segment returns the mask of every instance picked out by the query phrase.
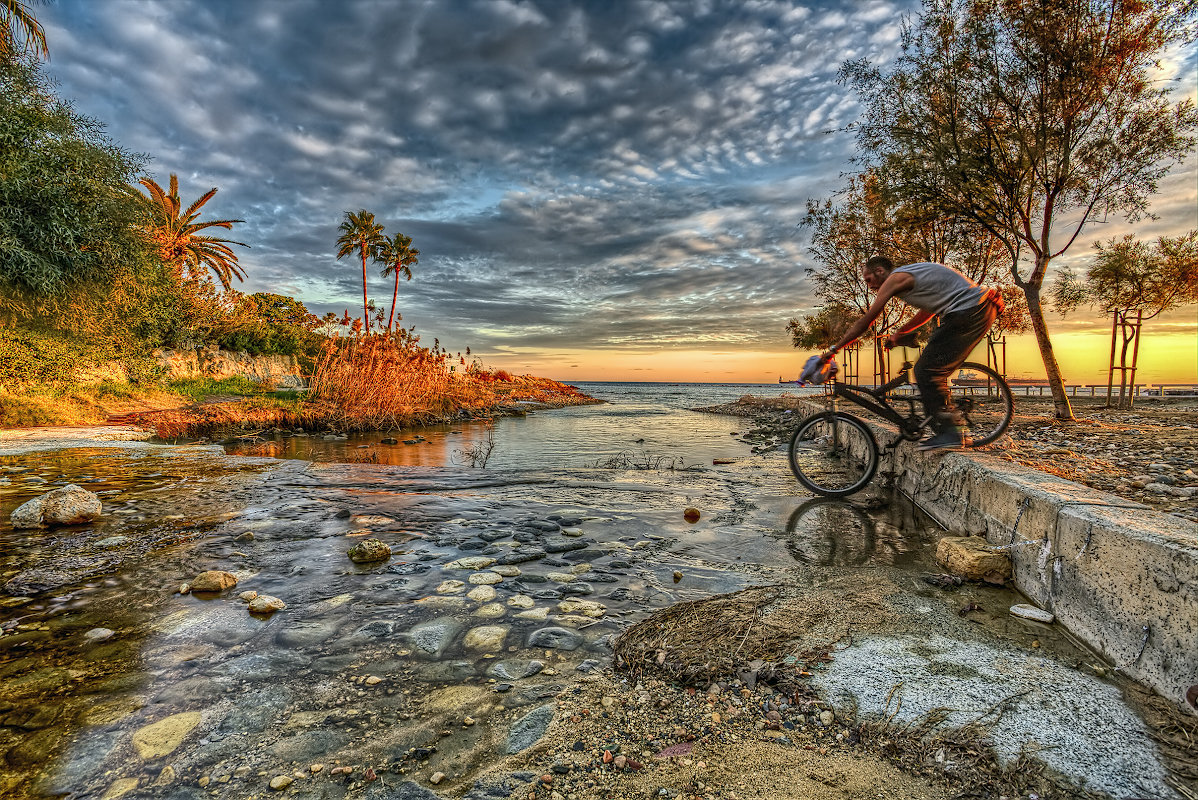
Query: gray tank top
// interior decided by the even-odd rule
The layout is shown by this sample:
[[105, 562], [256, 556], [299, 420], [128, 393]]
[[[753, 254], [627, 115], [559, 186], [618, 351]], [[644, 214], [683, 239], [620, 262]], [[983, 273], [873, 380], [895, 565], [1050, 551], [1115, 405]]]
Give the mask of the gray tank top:
[[921, 262], [896, 268], [894, 272], [910, 273], [914, 280], [914, 286], [906, 292], [896, 296], [915, 308], [938, 315], [971, 309], [979, 305], [987, 291], [956, 270], [937, 263]]

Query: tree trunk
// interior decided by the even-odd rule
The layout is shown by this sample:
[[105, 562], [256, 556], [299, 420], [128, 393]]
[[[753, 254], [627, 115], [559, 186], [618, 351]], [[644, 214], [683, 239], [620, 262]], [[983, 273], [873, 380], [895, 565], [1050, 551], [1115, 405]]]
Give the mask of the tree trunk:
[[370, 331], [370, 317], [368, 307], [367, 293], [366, 258], [366, 250], [362, 249], [361, 255], [362, 259], [363, 298], [364, 308], [364, 330], [368, 335]]
[[1046, 372], [1054, 403], [1054, 415], [1056, 419], [1072, 421], [1074, 418], [1069, 400], [1065, 391], [1063, 379], [1052, 346], [1043, 313], [1040, 297], [1040, 287], [1029, 282], [1023, 288], [1026, 297], [1033, 330]]
[[393, 293], [393, 299], [390, 310], [387, 328], [387, 333], [391, 334], [394, 317], [394, 310], [397, 300], [399, 273], [398, 266], [395, 271], [395, 281]]

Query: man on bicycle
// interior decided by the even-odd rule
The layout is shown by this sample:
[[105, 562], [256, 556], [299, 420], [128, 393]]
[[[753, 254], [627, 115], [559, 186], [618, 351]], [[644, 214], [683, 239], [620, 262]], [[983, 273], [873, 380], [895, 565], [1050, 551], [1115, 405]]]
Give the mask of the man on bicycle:
[[940, 325], [931, 336], [914, 367], [914, 376], [925, 411], [931, 418], [932, 434], [919, 444], [919, 450], [959, 449], [965, 444], [961, 425], [949, 391], [948, 378], [966, 359], [973, 348], [986, 334], [1003, 307], [998, 291], [985, 289], [954, 269], [932, 262], [916, 263], [896, 268], [891, 260], [883, 256], [873, 256], [862, 267], [862, 279], [877, 296], [864, 315], [854, 322], [840, 340], [820, 357], [820, 365], [832, 359], [838, 351], [861, 336], [879, 316], [888, 301], [895, 296], [917, 309], [916, 315], [898, 331], [886, 336], [886, 348], [894, 347], [934, 317], [940, 317]]

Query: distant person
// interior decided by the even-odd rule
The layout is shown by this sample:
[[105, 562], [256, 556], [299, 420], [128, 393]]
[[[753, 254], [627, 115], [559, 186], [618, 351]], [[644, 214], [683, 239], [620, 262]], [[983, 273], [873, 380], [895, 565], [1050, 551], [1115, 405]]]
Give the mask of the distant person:
[[914, 376], [925, 412], [931, 417], [932, 433], [918, 445], [920, 450], [958, 449], [965, 444], [963, 430], [948, 387], [948, 378], [966, 359], [973, 348], [986, 334], [1002, 309], [1001, 297], [997, 290], [987, 290], [954, 269], [937, 263], [921, 262], [896, 268], [891, 260], [883, 256], [869, 258], [862, 269], [863, 281], [877, 296], [864, 315], [854, 322], [838, 343], [819, 357], [821, 365], [832, 359], [838, 351], [861, 336], [879, 316], [888, 301], [895, 296], [917, 309], [916, 315], [898, 331], [887, 336], [885, 342], [887, 349], [910, 340], [910, 335], [934, 317], [939, 317], [940, 322], [914, 366]]

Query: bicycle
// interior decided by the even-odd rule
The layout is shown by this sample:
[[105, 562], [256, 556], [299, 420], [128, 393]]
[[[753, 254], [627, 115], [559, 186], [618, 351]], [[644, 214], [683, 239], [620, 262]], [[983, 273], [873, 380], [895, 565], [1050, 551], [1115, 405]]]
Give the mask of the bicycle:
[[[892, 451], [902, 440], [917, 441], [933, 419], [916, 411], [921, 402], [915, 393], [895, 394], [898, 390], [912, 385], [911, 375], [912, 361], [905, 359], [898, 377], [875, 389], [833, 380], [830, 409], [802, 418], [791, 437], [787, 454], [790, 467], [801, 484], [813, 492], [828, 497], [843, 497], [859, 491], [874, 477], [882, 452], [874, 435], [865, 421], [839, 409], [839, 399], [846, 399], [898, 426], [899, 435], [883, 449]], [[1005, 380], [989, 367], [968, 361], [961, 365], [950, 384], [954, 404], [964, 424], [965, 447], [979, 447], [992, 443], [1004, 433], [1012, 418], [1014, 409], [1013, 396]], [[907, 414], [900, 413], [892, 403], [907, 402]]]

